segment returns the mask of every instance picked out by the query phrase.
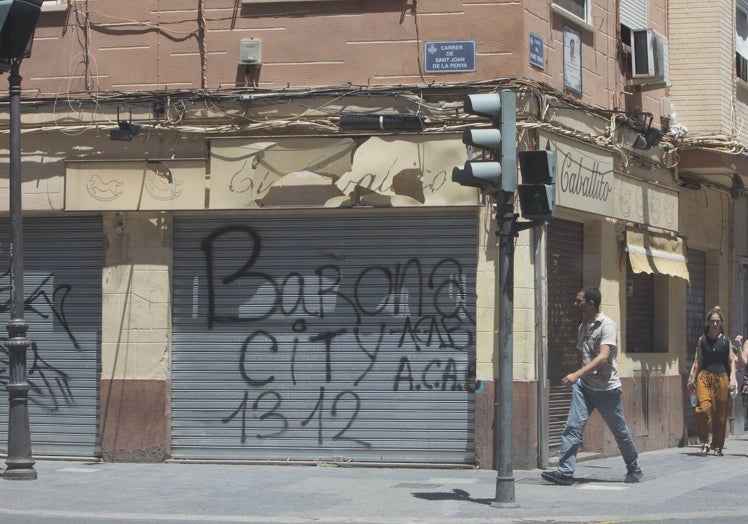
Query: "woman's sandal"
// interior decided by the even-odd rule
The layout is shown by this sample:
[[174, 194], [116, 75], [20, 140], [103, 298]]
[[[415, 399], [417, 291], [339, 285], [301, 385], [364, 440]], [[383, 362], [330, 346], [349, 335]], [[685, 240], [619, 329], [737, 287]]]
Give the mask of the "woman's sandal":
[[699, 456], [705, 456], [709, 453], [710, 447], [706, 444], [702, 444], [701, 447], [696, 453]]
[[714, 454], [717, 456], [724, 456], [723, 452], [721, 448], [715, 448], [714, 450]]

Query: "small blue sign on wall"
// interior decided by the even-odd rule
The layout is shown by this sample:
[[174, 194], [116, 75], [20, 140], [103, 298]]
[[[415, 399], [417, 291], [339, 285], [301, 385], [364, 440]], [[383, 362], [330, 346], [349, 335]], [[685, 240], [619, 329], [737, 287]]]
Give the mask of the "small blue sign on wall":
[[541, 37], [533, 33], [529, 33], [529, 61], [531, 65], [544, 69], [544, 41]]
[[451, 73], [472, 72], [476, 70], [476, 45], [475, 41], [434, 41], [425, 43], [425, 71], [428, 73]]

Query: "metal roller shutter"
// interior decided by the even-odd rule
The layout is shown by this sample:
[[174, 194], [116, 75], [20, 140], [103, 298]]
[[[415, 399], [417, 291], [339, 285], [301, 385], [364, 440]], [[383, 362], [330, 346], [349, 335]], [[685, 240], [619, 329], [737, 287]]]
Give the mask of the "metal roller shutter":
[[619, 9], [620, 23], [631, 29], [643, 29], [647, 28], [647, 22], [648, 18], [647, 13], [647, 0], [620, 0]]
[[432, 212], [338, 213], [231, 218], [179, 218], [175, 221], [172, 404], [172, 456], [185, 459], [336, 460], [403, 462], [474, 463], [475, 287], [477, 225], [475, 212]]
[[[32, 453], [36, 456], [101, 456], [98, 430], [101, 323], [101, 275], [103, 259], [103, 235], [100, 217], [56, 217], [52, 218], [24, 218], [24, 276], [25, 318], [29, 324], [28, 336], [31, 345], [27, 353], [27, 371], [29, 386], [29, 412]], [[0, 264], [5, 268], [0, 279], [0, 289], [4, 306], [0, 312], [0, 322], [4, 328], [9, 316], [8, 221], [4, 218], [0, 223]], [[7, 381], [8, 352], [3, 343], [1, 381], [4, 388]], [[7, 445], [7, 424], [0, 424], [0, 444]], [[7, 421], [8, 401], [0, 403], [0, 420]], [[2, 337], [7, 341], [7, 332], [3, 328]]]
[[577, 330], [581, 319], [574, 306], [574, 298], [583, 285], [583, 250], [584, 224], [555, 219], [548, 226], [547, 266], [548, 270], [548, 360], [549, 400], [548, 440], [550, 449], [559, 448], [571, 400], [571, 389], [561, 385], [561, 380], [567, 374], [581, 368], [581, 359], [576, 348]]

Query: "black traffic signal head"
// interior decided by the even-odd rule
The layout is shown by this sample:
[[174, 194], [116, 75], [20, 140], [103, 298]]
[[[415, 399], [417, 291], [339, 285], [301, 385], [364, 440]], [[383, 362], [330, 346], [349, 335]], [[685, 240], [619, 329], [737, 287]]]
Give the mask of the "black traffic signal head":
[[555, 183], [556, 162], [556, 153], [548, 150], [531, 150], [518, 152], [518, 156], [523, 184], [551, 184]]
[[534, 150], [532, 151], [519, 151], [518, 156], [521, 172], [522, 183], [518, 187], [518, 194], [520, 202], [521, 215], [525, 218], [536, 220], [549, 220], [555, 216], [555, 189], [556, 167], [556, 153], [548, 150]]
[[531, 185], [520, 184], [518, 187], [518, 194], [520, 203], [521, 217], [536, 220], [548, 220], [554, 217], [555, 185], [547, 185], [543, 184]]

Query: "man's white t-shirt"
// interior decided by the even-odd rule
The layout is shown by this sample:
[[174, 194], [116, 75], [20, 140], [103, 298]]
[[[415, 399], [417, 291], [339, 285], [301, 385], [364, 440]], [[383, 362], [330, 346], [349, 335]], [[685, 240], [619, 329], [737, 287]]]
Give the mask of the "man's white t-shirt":
[[580, 379], [585, 387], [595, 390], [609, 390], [621, 387], [621, 382], [617, 373], [617, 328], [613, 320], [600, 311], [594, 322], [583, 322], [578, 329], [578, 339], [577, 348], [582, 356], [582, 366], [586, 365], [599, 354], [600, 346], [604, 344], [610, 346], [611, 351], [609, 360], [594, 371], [585, 375]]

